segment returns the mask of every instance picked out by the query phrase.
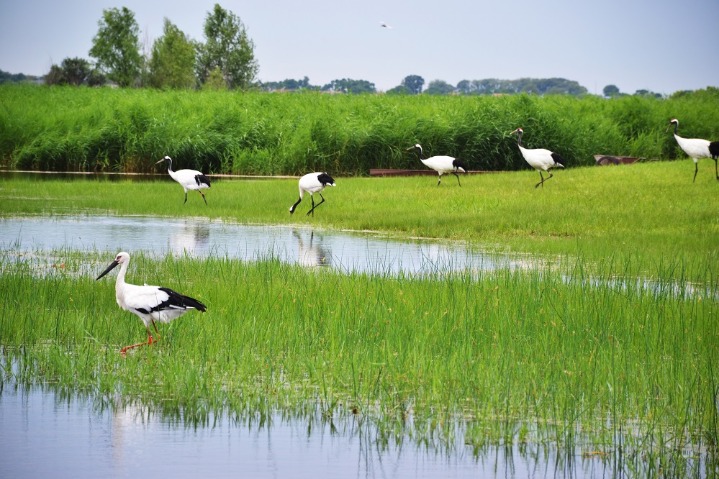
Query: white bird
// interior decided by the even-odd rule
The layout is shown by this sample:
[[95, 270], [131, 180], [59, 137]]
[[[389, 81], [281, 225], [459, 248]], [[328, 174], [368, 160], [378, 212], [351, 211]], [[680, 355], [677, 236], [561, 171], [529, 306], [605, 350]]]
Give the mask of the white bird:
[[159, 333], [155, 321], [167, 323], [181, 316], [193, 308], [202, 312], [206, 312], [206, 306], [199, 301], [190, 297], [182, 295], [168, 288], [148, 285], [141, 286], [125, 283], [125, 277], [130, 260], [130, 255], [126, 252], [119, 252], [115, 259], [95, 280], [99, 280], [117, 266], [121, 266], [115, 285], [117, 303], [123, 309], [137, 315], [144, 322], [148, 336], [147, 343], [140, 343], [123, 347], [120, 352], [124, 355], [127, 350], [144, 345], [150, 345], [156, 342], [151, 333], [149, 326], [153, 325], [159, 340]]
[[435, 156], [428, 158], [423, 158], [423, 150], [421, 144], [415, 144], [415, 145], [407, 149], [408, 152], [414, 150], [418, 155], [421, 162], [428, 167], [438, 172], [438, 181], [437, 185], [439, 186], [441, 182], [441, 176], [445, 173], [453, 173], [457, 178], [459, 186], [461, 185], [458, 172], [466, 173], [466, 165], [460, 160], [450, 156]]
[[[327, 186], [336, 186], [334, 179], [330, 175], [325, 172], [314, 172], [302, 176], [299, 180], [299, 199], [289, 208], [290, 214], [293, 214], [297, 206], [302, 200], [305, 193], [309, 193], [312, 201], [312, 207], [307, 213], [307, 215], [313, 214], [315, 208], [322, 204], [325, 200], [321, 193], [322, 190]], [[317, 193], [321, 196], [321, 201], [315, 205], [313, 194]]]
[[168, 161], [168, 172], [171, 177], [183, 187], [185, 195], [184, 203], [187, 203], [187, 194], [188, 190], [196, 190], [201, 194], [206, 205], [207, 203], [204, 193], [200, 190], [207, 188], [210, 188], [210, 179], [205, 175], [199, 171], [195, 170], [184, 169], [176, 171], [176, 172], [172, 170], [172, 160], [169, 156], [165, 156], [164, 158], [155, 163], [158, 164], [164, 161]]
[[[518, 128], [510, 133], [512, 134], [517, 133], [518, 137], [518, 144], [521, 154], [529, 165], [539, 172], [541, 181], [535, 185], [535, 188], [543, 184], [547, 180], [554, 176], [549, 170], [557, 167], [564, 168], [564, 165], [559, 162], [564, 162], [560, 155], [547, 149], [527, 149], [522, 146], [522, 142], [523, 128]], [[542, 174], [542, 171], [548, 172], [550, 176], [545, 179]]]
[[694, 161], [695, 165], [694, 182], [698, 171], [698, 160], [701, 158], [712, 158], [715, 162], [715, 174], [718, 181], [719, 179], [719, 168], [717, 165], [719, 157], [719, 141], [710, 142], [709, 140], [691, 138], [691, 139], [681, 137], [677, 134], [679, 122], [677, 119], [672, 119], [669, 126], [674, 125], [674, 136], [681, 149]]
[[389, 25], [385, 22], [380, 22], [380, 26], [383, 28], [390, 29], [392, 29], [392, 26]]

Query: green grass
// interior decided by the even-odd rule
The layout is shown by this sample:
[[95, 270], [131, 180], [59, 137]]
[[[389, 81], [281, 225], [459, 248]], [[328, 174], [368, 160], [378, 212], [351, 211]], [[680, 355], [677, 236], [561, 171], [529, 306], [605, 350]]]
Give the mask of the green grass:
[[259, 224], [299, 224], [338, 229], [382, 231], [402, 237], [417, 236], [467, 241], [486, 249], [540, 254], [581, 256], [594, 262], [610, 256], [632, 259], [638, 268], [652, 269], [663, 261], [678, 260], [701, 270], [705, 264], [719, 264], [719, 197], [710, 159], [702, 161], [696, 183], [692, 183], [693, 165], [690, 160], [671, 162], [652, 162], [616, 167], [592, 167], [561, 170], [541, 188], [534, 188], [539, 175], [531, 170], [465, 177], [460, 188], [449, 177], [437, 188], [435, 177], [387, 178], [335, 178], [338, 185], [323, 192], [327, 202], [318, 209], [314, 218], [304, 216], [309, 207], [309, 197], [300, 205], [293, 216], [288, 213], [289, 206], [298, 198], [296, 179], [270, 180], [216, 181], [207, 193], [208, 205], [204, 204], [197, 193], [190, 192], [187, 204], [183, 205], [183, 190], [167, 176], [155, 182], [16, 179], [0, 178], [0, 215], [27, 214], [100, 214], [181, 216], [203, 216]]
[[339, 176], [367, 175], [370, 168], [404, 168], [421, 166], [415, 156], [404, 150], [419, 141], [430, 155], [446, 154], [462, 158], [471, 169], [497, 171], [518, 170], [526, 167], [510, 132], [521, 125], [525, 131], [524, 143], [531, 148], [548, 148], [561, 154], [570, 166], [592, 166], [595, 154], [628, 155], [649, 158], [684, 157], [667, 127], [670, 117], [680, 118], [682, 136], [719, 139], [719, 91], [713, 88], [666, 100], [631, 96], [609, 100], [591, 96], [584, 97], [512, 95], [503, 97], [418, 95], [414, 96], [369, 95], [282, 94], [131, 89], [47, 88], [23, 85], [0, 85], [0, 165], [12, 169], [66, 171], [151, 172], [160, 169], [153, 164], [166, 155], [174, 157], [176, 166], [212, 173], [296, 175], [310, 171], [328, 171]]
[[3, 384], [53, 382], [62, 387], [108, 397], [114, 395], [151, 404], [169, 416], [201, 425], [218, 413], [236, 418], [265, 417], [277, 411], [302, 417], [319, 408], [325, 418], [352, 416], [378, 429], [379, 441], [400, 441], [407, 435], [419, 444], [450, 445], [458, 433], [477, 455], [490, 445], [525, 443], [599, 451], [629, 476], [663, 475], [684, 476], [700, 460], [714, 471], [718, 451], [719, 329], [718, 273], [719, 199], [711, 162], [702, 162], [696, 183], [692, 183], [693, 165], [689, 160], [560, 170], [543, 188], [534, 189], [538, 174], [529, 170], [464, 177], [461, 189], [449, 178], [438, 188], [434, 177], [394, 178], [336, 178], [338, 186], [325, 191], [326, 202], [309, 218], [307, 199], [291, 217], [287, 210], [297, 196], [296, 179], [217, 181], [209, 191], [207, 207], [195, 193], [184, 206], [182, 189], [168, 178], [152, 182], [0, 178], [0, 215], [71, 214], [130, 214], [219, 218], [247, 223], [312, 225], [319, 228], [381, 231], [399, 237], [418, 236], [467, 241], [473, 247], [542, 254], [549, 260], [547, 267], [527, 271], [469, 272], [425, 278], [348, 275], [330, 270], [308, 270], [270, 260], [250, 264], [228, 259], [150, 258], [135, 254], [127, 281], [167, 285], [207, 303], [208, 313], [193, 312], [161, 328], [161, 342], [120, 358], [118, 348], [144, 339], [144, 329], [137, 317], [116, 308], [112, 279], [93, 280], [111, 259], [94, 252], [53, 252], [53, 262], [63, 262], [66, 268], [35, 267], [32, 259], [17, 262], [9, 244], [0, 259], [0, 342], [9, 365], [2, 374]]
[[[716, 295], [673, 295], [669, 286], [649, 289], [637, 284], [592, 283], [579, 262], [569, 270], [481, 274], [423, 278], [381, 278], [288, 266], [272, 260], [249, 264], [218, 258], [203, 259], [134, 257], [128, 280], [140, 283], [148, 278], [191, 294], [209, 305], [207, 314], [193, 312], [161, 328], [161, 341], [121, 357], [118, 348], [144, 339], [145, 331], [137, 317], [116, 308], [112, 279], [96, 282], [93, 275], [76, 275], [83, 261], [94, 261], [99, 273], [109, 258], [65, 253], [65, 268], [38, 275], [29, 264], [2, 257], [0, 300], [0, 333], [5, 354], [20, 364], [14, 376], [6, 371], [2, 381], [28, 383], [47, 381], [103, 396], [114, 395], [153, 404], [190, 422], [204, 423], [212, 413], [243, 417], [280, 411], [300, 416], [318, 406], [327, 418], [354, 414], [378, 427], [386, 441], [401, 440], [405, 433], [419, 441], [436, 440], [440, 445], [461, 432], [473, 448], [518, 441], [618, 454], [617, 437], [624, 438], [621, 453], [644, 464], [662, 461], [687, 447], [714, 455], [717, 445], [717, 400], [719, 348]], [[609, 261], [593, 269], [603, 278], [611, 277], [625, 266]]]

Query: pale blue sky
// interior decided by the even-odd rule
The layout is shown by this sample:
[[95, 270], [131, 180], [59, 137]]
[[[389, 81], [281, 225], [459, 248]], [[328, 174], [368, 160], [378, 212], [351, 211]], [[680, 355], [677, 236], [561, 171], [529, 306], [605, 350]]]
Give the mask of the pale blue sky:
[[[426, 85], [433, 80], [443, 80], [454, 85], [465, 79], [499, 78], [503, 79], [561, 77], [577, 81], [593, 93], [600, 93], [606, 84], [614, 84], [628, 94], [642, 88], [662, 93], [719, 85], [719, 0], [606, 0], [598, 3], [569, 0], [517, 0], [513, 1], [449, 0], [371, 0], [350, 2], [318, 0], [221, 1], [191, 0], [129, 0], [116, 2], [105, 0], [0, 0], [0, 69], [14, 73], [44, 75], [52, 64], [71, 56], [87, 58], [103, 9], [124, 6], [133, 11], [148, 51], [154, 39], [161, 35], [165, 16], [193, 39], [203, 41], [203, 21], [216, 2], [240, 17], [254, 43], [260, 81], [309, 78], [311, 84], [320, 86], [340, 77], [372, 81], [380, 91], [396, 86], [408, 75], [421, 75]], [[393, 27], [389, 30], [379, 26], [382, 20]]]

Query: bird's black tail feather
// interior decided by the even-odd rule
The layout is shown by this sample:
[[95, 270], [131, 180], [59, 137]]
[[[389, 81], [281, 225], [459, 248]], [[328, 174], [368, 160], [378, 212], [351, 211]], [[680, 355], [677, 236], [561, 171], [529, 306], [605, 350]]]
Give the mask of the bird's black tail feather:
[[195, 176], [195, 180], [198, 186], [202, 184], [206, 184], [209, 188], [211, 185], [210, 180], [206, 175], [202, 174]]
[[713, 159], [715, 159], [719, 158], [719, 141], [714, 141], [716, 142], [711, 142], [709, 145], [709, 152]]
[[205, 312], [207, 308], [204, 304], [197, 300], [191, 297], [185, 296], [170, 289], [169, 288], [161, 287], [160, 290], [168, 294], [169, 297], [167, 301], [169, 304], [177, 307], [188, 308], [194, 308], [200, 311]]

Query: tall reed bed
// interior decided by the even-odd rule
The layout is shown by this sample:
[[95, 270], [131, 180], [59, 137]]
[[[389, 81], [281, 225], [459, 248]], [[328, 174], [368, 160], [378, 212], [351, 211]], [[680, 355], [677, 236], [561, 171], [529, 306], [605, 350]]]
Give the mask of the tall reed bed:
[[[463, 273], [425, 277], [376, 277], [294, 267], [270, 259], [251, 264], [221, 258], [197, 259], [168, 257], [157, 261], [136, 254], [128, 280], [172, 286], [207, 303], [207, 314], [191, 313], [161, 328], [161, 341], [121, 358], [119, 347], [143, 339], [145, 330], [137, 318], [116, 308], [112, 280], [96, 282], [94, 276], [80, 273], [84, 260], [69, 253], [64, 267], [40, 274], [26, 262], [3, 256], [0, 278], [0, 336], [3, 348], [19, 365], [13, 374], [5, 370], [2, 381], [54, 381], [94, 393], [133, 398], [200, 421], [212, 414], [255, 418], [278, 410], [300, 415], [319, 407], [326, 418], [353, 414], [376, 425], [387, 442], [409, 435], [418, 441], [448, 442], [461, 433], [467, 444], [480, 450], [484, 445], [526, 443], [576, 447], [640, 461], [687, 460], [685, 454], [716, 457], [719, 426], [717, 407], [719, 384], [718, 284], [715, 266], [706, 270], [702, 287], [692, 291], [664, 278], [666, 271], [686, 268], [677, 262], [656, 271], [656, 282], [649, 284], [622, 277], [628, 265], [612, 261], [587, 269], [580, 261], [560, 271], [547, 269], [527, 272]], [[93, 254], [98, 272], [107, 262]]]
[[446, 154], [464, 158], [474, 170], [512, 170], [526, 167], [509, 132], [520, 126], [524, 127], [527, 147], [547, 147], [565, 156], [569, 166], [594, 164], [593, 154], [630, 155], [649, 158], [672, 158], [682, 156], [666, 126], [671, 117], [679, 117], [684, 136], [719, 137], [719, 98], [714, 89], [667, 100], [637, 97], [615, 98], [550, 96], [460, 97], [370, 95], [281, 94], [226, 92], [71, 88], [0, 85], [0, 162], [8, 168], [63, 171], [108, 171], [141, 172], [154, 171], [154, 162], [166, 155], [172, 156], [180, 167], [194, 168], [213, 173], [260, 174], [264, 175], [295, 174], [321, 169], [343, 175], [366, 175], [370, 168], [417, 168], [417, 159], [404, 150], [418, 141], [428, 154]]

